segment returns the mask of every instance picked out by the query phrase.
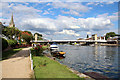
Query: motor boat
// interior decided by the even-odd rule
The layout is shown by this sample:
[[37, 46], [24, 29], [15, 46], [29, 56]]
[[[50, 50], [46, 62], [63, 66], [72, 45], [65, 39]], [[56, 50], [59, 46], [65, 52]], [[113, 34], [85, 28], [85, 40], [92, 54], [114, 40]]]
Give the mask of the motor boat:
[[50, 46], [50, 51], [52, 52], [59, 51], [59, 48], [57, 44], [53, 44], [51, 45]]

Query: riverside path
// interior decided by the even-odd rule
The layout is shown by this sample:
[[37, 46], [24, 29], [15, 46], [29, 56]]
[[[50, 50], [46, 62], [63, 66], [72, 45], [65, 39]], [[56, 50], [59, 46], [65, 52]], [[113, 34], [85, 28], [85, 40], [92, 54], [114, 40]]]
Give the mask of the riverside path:
[[32, 78], [32, 71], [30, 67], [30, 62], [29, 51], [30, 47], [28, 48], [24, 48], [20, 51], [12, 56], [8, 59], [2, 61], [2, 76], [3, 80], [5, 78], [15, 78], [13, 79], [18, 78], [27, 78], [28, 79]]

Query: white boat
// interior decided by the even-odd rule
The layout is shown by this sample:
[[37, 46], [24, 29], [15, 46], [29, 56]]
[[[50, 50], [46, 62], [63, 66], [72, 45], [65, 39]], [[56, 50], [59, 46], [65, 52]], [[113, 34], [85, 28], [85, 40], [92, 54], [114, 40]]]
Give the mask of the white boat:
[[50, 51], [54, 52], [55, 51], [59, 51], [59, 49], [58, 45], [54, 44], [53, 44], [51, 45], [50, 46]]

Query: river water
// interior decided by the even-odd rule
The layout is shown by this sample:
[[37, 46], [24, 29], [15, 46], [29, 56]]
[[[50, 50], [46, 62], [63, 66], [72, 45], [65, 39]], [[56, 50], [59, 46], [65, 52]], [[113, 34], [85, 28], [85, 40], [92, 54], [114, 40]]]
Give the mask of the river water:
[[59, 45], [59, 50], [65, 51], [66, 52], [65, 56], [67, 56], [63, 59], [56, 59], [61, 63], [67, 65], [67, 66], [72, 68], [80, 72], [96, 72], [104, 75], [111, 78], [118, 78], [118, 53], [119, 55], [118, 51], [119, 53], [118, 49], [119, 47], [102, 46], [93, 46], [95, 47], [90, 46], [86, 46], [70, 45]]

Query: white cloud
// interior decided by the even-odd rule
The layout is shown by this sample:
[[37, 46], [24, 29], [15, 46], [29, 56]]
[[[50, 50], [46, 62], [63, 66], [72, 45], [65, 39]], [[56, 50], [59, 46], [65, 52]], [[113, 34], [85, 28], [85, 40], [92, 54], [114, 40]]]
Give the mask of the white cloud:
[[91, 32], [87, 32], [87, 34], [91, 34]]
[[21, 11], [25, 13], [32, 13], [37, 12], [41, 12], [41, 10], [35, 9], [36, 8], [25, 6], [27, 5], [18, 4], [17, 6], [13, 6], [13, 10], [17, 12], [18, 13], [22, 12]]
[[81, 27], [77, 26], [69, 26], [73, 29], [79, 29]]
[[108, 13], [106, 13], [96, 16], [98, 17], [102, 17], [108, 19], [110, 19], [112, 21], [117, 21], [118, 19], [118, 12], [117, 12], [113, 13], [113, 14], [109, 16]]
[[72, 10], [68, 11], [62, 11], [64, 10], [60, 11], [65, 14], [71, 14], [77, 16], [83, 16], [77, 11]]
[[85, 5], [92, 5], [96, 6], [100, 4], [100, 2], [89, 2]]
[[113, 4], [115, 2], [112, 1], [108, 1], [110, 2], [106, 2], [106, 4]]
[[[98, 1], [94, 0], [1, 0], [1, 2], [100, 2], [101, 0], [96, 0]], [[106, 2], [111, 1], [109, 0], [103, 0], [101, 1]], [[114, 2], [118, 2], [120, 0], [112, 0]]]
[[45, 10], [44, 14], [43, 12], [44, 15], [49, 14], [51, 14], [49, 12]]
[[95, 3], [93, 2], [88, 2], [87, 5], [93, 5]]
[[[68, 3], [60, 2], [56, 2], [52, 3], [52, 6], [55, 8], [64, 8], [69, 10], [70, 11], [66, 11], [62, 10], [61, 12], [65, 14], [70, 14], [78, 16], [81, 16], [80, 12], [86, 12], [90, 10], [91, 8], [92, 10], [92, 7], [88, 7], [84, 5], [83, 5], [80, 3], [76, 3], [66, 2]], [[62, 6], [61, 7], [61, 5], [62, 5]]]
[[13, 3], [8, 6], [8, 7], [12, 7], [14, 4]]
[[23, 21], [22, 22], [23, 27], [25, 27], [29, 29], [33, 28], [33, 31], [35, 29], [37, 31], [45, 32], [50, 31], [57, 30], [57, 27], [55, 25], [53, 20], [48, 18], [36, 18], [32, 19], [27, 19]]
[[[24, 27], [24, 28], [29, 29], [33, 28], [31, 29], [42, 32], [44, 31], [45, 32], [50, 32], [50, 34], [55, 33], [53, 32], [58, 32], [65, 29], [67, 30], [72, 30], [76, 32], [77, 31], [84, 31], [88, 30], [86, 31], [90, 30], [99, 31], [107, 29], [110, 29], [113, 25], [109, 19], [103, 18], [85, 18], [87, 19], [83, 18], [78, 18], [78, 19], [71, 17], [62, 16], [58, 16], [56, 19], [44, 18], [36, 18], [28, 19], [30, 18], [22, 20], [22, 22], [21, 22]], [[65, 32], [68, 34], [70, 33], [66, 31], [62, 31]], [[74, 33], [71, 31], [72, 33], [70, 34]]]
[[[55, 2], [51, 4], [54, 6], [52, 7], [57, 8], [64, 8], [72, 10], [75, 10], [81, 12], [87, 12], [89, 9], [89, 7], [85, 6], [80, 3], [76, 3], [66, 2], [68, 3], [60, 2]], [[62, 6], [61, 7], [61, 5], [62, 5]]]
[[60, 32], [55, 32], [55, 34], [65, 34], [77, 36], [79, 36], [81, 35], [74, 32], [76, 31], [70, 30], [64, 30]]
[[[96, 17], [86, 18], [78, 18], [63, 16], [60, 15], [53, 19], [51, 18], [46, 18], [42, 17], [37, 13], [42, 11], [40, 10], [38, 10], [33, 7], [28, 7], [26, 3], [26, 5], [19, 4], [15, 5], [11, 5], [7, 3], [3, 3], [5, 4], [2, 4], [4, 10], [3, 12], [3, 16], [7, 17], [7, 19], [2, 19], [2, 22], [8, 22], [8, 25], [11, 17], [11, 13], [13, 10], [14, 19], [15, 23], [16, 27], [17, 27], [22, 30], [29, 30], [35, 32], [39, 32], [43, 34], [48, 37], [52, 37], [54, 33], [61, 34], [66, 35], [64, 34], [70, 35], [70, 37], [74, 35], [75, 36], [80, 36], [79, 32], [84, 31], [85, 31], [85, 33], [91, 30], [98, 32], [98, 31], [109, 30], [112, 26], [113, 28], [113, 25], [111, 21], [114, 15], [115, 17], [117, 13], [115, 13], [112, 15], [108, 17], [104, 17], [108, 15], [107, 13], [102, 15], [99, 15], [99, 16], [95, 18]], [[63, 7], [64, 8], [70, 9], [71, 13], [74, 12], [76, 12], [82, 9], [77, 9], [81, 7], [77, 4], [77, 2], [75, 7], [75, 2], [73, 5], [74, 8], [73, 9], [70, 5], [68, 8], [68, 4], [61, 3], [64, 4]], [[75, 14], [77, 15], [77, 13], [72, 13]], [[11, 6], [10, 8], [7, 6]], [[57, 4], [56, 6], [58, 6], [60, 8]], [[9, 10], [10, 14], [8, 12]], [[77, 6], [78, 6], [78, 8], [76, 7]]]

